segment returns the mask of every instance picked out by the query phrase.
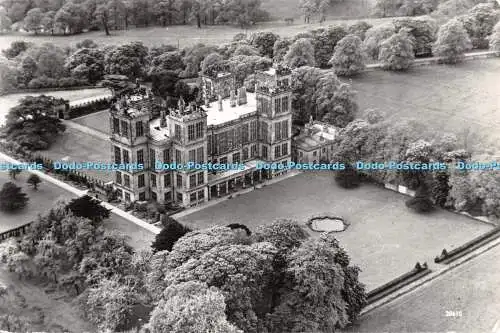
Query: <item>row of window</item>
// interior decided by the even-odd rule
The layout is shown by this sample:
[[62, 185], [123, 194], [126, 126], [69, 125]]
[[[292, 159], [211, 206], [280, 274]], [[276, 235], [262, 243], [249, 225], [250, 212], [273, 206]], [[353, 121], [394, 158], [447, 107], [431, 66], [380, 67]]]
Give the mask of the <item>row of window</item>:
[[[124, 187], [131, 188], [131, 181], [130, 176], [126, 174], [122, 174], [122, 172], [118, 171], [116, 171], [115, 176], [115, 181], [116, 183], [124, 186]], [[145, 187], [145, 178], [144, 174], [140, 174], [142, 175], [138, 175], [138, 188], [142, 188]]]
[[[274, 109], [275, 113], [281, 113], [288, 112], [289, 110], [289, 97], [287, 96], [281, 96], [283, 97], [278, 97], [274, 99]], [[256, 98], [257, 106], [257, 110], [258, 112], [266, 114], [271, 115], [271, 102], [267, 97], [263, 96], [258, 96]]]
[[[126, 164], [130, 163], [130, 154], [128, 150], [122, 149], [118, 146], [114, 146], [114, 162], [118, 164], [122, 163]], [[139, 164], [144, 164], [144, 152], [143, 148], [136, 151], [137, 163]], [[156, 159], [156, 149], [150, 148], [149, 154], [151, 167], [154, 167]], [[163, 163], [171, 163], [170, 149], [163, 149]], [[180, 157], [179, 157], [178, 161], [180, 161]], [[180, 150], [179, 153], [180, 156]]]
[[200, 173], [193, 174], [189, 176], [189, 187], [192, 188], [204, 184], [204, 173], [202, 172], [198, 172]]
[[[288, 143], [283, 143], [283, 144], [275, 146], [274, 149], [274, 157], [275, 159], [280, 157], [285, 156], [289, 154]], [[262, 158], [266, 160], [269, 158], [268, 149], [268, 147], [264, 145], [262, 147]]]
[[209, 154], [214, 155], [218, 155], [230, 151], [234, 149], [242, 144], [246, 144], [253, 141], [257, 139], [257, 120], [244, 124], [235, 128], [232, 128], [226, 131], [219, 133], [213, 135], [208, 137], [208, 150]]
[[[123, 120], [121, 121], [117, 118], [113, 117], [113, 133], [116, 134], [120, 135], [124, 137], [128, 137], [129, 135], [129, 126], [128, 122]], [[135, 135], [136, 137], [140, 137], [144, 135], [144, 123], [141, 121], [137, 121], [135, 124]]]

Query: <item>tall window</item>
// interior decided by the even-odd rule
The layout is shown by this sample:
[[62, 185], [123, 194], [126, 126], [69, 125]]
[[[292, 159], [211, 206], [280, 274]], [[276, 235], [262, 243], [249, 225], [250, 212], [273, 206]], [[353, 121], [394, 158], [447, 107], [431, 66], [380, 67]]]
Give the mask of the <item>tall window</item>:
[[138, 176], [138, 187], [141, 188], [145, 186], [145, 176], [146, 175], [142, 174]]
[[279, 158], [281, 155], [281, 148], [278, 144], [278, 146], [275, 146], [275, 153], [274, 151], [275, 158]]
[[175, 124], [174, 129], [174, 138], [177, 140], [181, 140], [181, 126], [179, 124]]
[[241, 126], [241, 140], [243, 144], [248, 143], [249, 139], [249, 124], [245, 124]]
[[130, 163], [129, 152], [129, 151], [124, 149], [123, 152], [123, 163], [127, 164]]
[[275, 101], [275, 112], [277, 113], [281, 113], [282, 109], [281, 108], [281, 98], [276, 98]]
[[124, 178], [124, 186], [126, 187], [130, 187], [130, 176], [125, 174], [123, 178]]
[[242, 150], [242, 160], [244, 161], [248, 159], [248, 148], [246, 147], [245, 146]]
[[144, 135], [143, 122], [141, 121], [137, 121], [135, 125], [136, 129], [136, 137], [140, 137]]
[[281, 122], [281, 133], [282, 139], [288, 138], [288, 120], [286, 120]]
[[203, 137], [203, 122], [198, 122], [196, 125], [196, 137], [197, 139]]
[[119, 164], [120, 162], [121, 164], [121, 151], [120, 147], [116, 146], [114, 146], [114, 162]]
[[113, 133], [119, 134], [120, 132], [120, 120], [117, 118], [113, 118]]
[[280, 141], [282, 137], [281, 132], [281, 123], [275, 123], [274, 126], [275, 133], [275, 137], [278, 142], [279, 139]]
[[151, 187], [155, 187], [157, 186], [156, 179], [156, 174], [151, 174]]
[[283, 155], [288, 155], [288, 143], [283, 143], [282, 146], [282, 155], [285, 156]]
[[122, 133], [121, 135], [125, 137], [128, 137], [128, 125], [126, 121], [121, 121], [121, 127]]
[[163, 150], [163, 162], [166, 163], [170, 163], [170, 149], [167, 149]]
[[175, 162], [178, 163], [182, 163], [182, 158], [181, 151], [177, 149], [175, 151]]
[[145, 192], [141, 192], [140, 194], [139, 192], [139, 201], [145, 201], [146, 199], [146, 197]]
[[170, 174], [166, 174], [165, 176], [164, 174], [164, 187], [172, 186], [171, 185], [171, 176]]
[[255, 144], [251, 146], [251, 157], [256, 157], [258, 154], [257, 149], [257, 145]]
[[122, 184], [122, 173], [118, 171], [116, 171], [115, 178], [115, 182], [118, 184]]
[[171, 192], [166, 192], [168, 193], [164, 193], [164, 201], [167, 202], [171, 201]]
[[227, 164], [227, 157], [221, 157], [219, 163], [222, 164]]
[[190, 188], [193, 188], [197, 186], [196, 181], [197, 179], [195, 174], [191, 174], [193, 175], [190, 175], [189, 180], [189, 184]]
[[192, 163], [196, 162], [196, 150], [194, 149], [190, 150], [189, 151], [189, 158], [188, 162], [194, 162]]
[[266, 123], [262, 123], [261, 126], [261, 140], [264, 142], [268, 142], [268, 125]]
[[149, 151], [150, 163], [150, 168], [155, 168], [156, 157], [156, 153], [154, 149], [152, 148], [151, 147]]
[[262, 157], [263, 159], [267, 159], [268, 157], [268, 147], [266, 146], [262, 146]]
[[188, 125], [188, 140], [191, 141], [195, 139], [195, 125]]
[[144, 153], [143, 149], [141, 149], [137, 151], [137, 163], [140, 164], [144, 164]]
[[204, 182], [204, 174], [205, 173], [201, 172], [197, 174], [197, 181], [198, 185], [203, 184]]
[[288, 112], [289, 110], [289, 98], [288, 96], [284, 96], [283, 98], [282, 96], [282, 102], [281, 100], [282, 108], [282, 112]]
[[178, 188], [182, 188], [182, 175], [178, 174], [176, 180], [176, 185]]
[[196, 156], [196, 162], [201, 163], [205, 162], [204, 161], [204, 149], [205, 148], [201, 147], [197, 149]]
[[232, 163], [240, 163], [240, 153], [234, 153], [232, 157]]
[[257, 121], [252, 121], [250, 124], [250, 141], [253, 141], [257, 139]]

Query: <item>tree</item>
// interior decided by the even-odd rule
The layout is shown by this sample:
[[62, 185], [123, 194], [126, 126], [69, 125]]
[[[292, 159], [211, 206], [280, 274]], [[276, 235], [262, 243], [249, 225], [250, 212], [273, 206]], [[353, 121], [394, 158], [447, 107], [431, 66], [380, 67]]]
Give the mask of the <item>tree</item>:
[[500, 51], [500, 20], [495, 26], [493, 30], [493, 32], [489, 38], [489, 46], [490, 50], [496, 51]]
[[28, 31], [33, 31], [36, 35], [42, 27], [42, 20], [44, 16], [43, 11], [39, 8], [33, 8], [28, 11], [24, 19], [24, 28]]
[[332, 234], [324, 234], [318, 239], [308, 239], [287, 258], [286, 279], [286, 287], [281, 290], [280, 304], [270, 316], [270, 332], [333, 332], [338, 328], [343, 328], [349, 323], [355, 320], [361, 309], [366, 303], [366, 294], [363, 286], [358, 279], [359, 268], [355, 266], [350, 266], [350, 259]]
[[12, 23], [12, 21], [7, 14], [6, 10], [2, 7], [0, 7], [0, 32], [5, 32], [10, 30]]
[[27, 180], [27, 183], [32, 186], [33, 186], [33, 189], [36, 190], [38, 189], [38, 186], [42, 181], [39, 176], [35, 174], [31, 174]]
[[437, 24], [435, 20], [431, 18], [400, 18], [393, 21], [396, 32], [406, 31], [413, 40], [413, 49], [416, 56], [428, 56], [432, 55], [432, 46], [435, 40], [436, 40]]
[[151, 246], [156, 254], [156, 252], [167, 250], [171, 251], [176, 241], [192, 230], [173, 219], [169, 217], [159, 234], [156, 235], [155, 240]]
[[344, 26], [336, 25], [330, 26], [324, 30], [322, 29], [313, 34], [311, 39], [314, 47], [314, 55], [315, 61], [317, 66], [321, 68], [325, 68], [329, 67], [329, 61], [332, 57], [336, 46], [338, 42], [348, 34]]
[[178, 82], [179, 78], [176, 72], [172, 71], [163, 71], [157, 72], [151, 74], [152, 89], [153, 93], [164, 98], [175, 96], [175, 89]]
[[307, 39], [299, 39], [292, 44], [289, 49], [284, 58], [284, 63], [288, 66], [292, 68], [297, 68], [303, 66], [315, 66], [314, 48], [311, 42]]
[[13, 168], [9, 170], [9, 175], [11, 179], [16, 180], [16, 176], [22, 172], [22, 170], [18, 168]]
[[[226, 307], [224, 296], [217, 288], [212, 287], [210, 288], [204, 283], [193, 281], [173, 285], [167, 288], [164, 293], [165, 300], [160, 301], [153, 311], [148, 325], [152, 333], [173, 332], [171, 333], [192, 332], [234, 333], [243, 332], [227, 321], [225, 313]], [[196, 317], [196, 321], [191, 319]]]
[[10, 109], [7, 118], [6, 126], [7, 140], [16, 142], [23, 147], [32, 150], [36, 150], [47, 149], [57, 138], [57, 134], [61, 133], [65, 130], [65, 126], [61, 122], [59, 118], [53, 116], [53, 109], [57, 102], [54, 98], [42, 95], [37, 97], [27, 96], [20, 101], [20, 104]]
[[214, 52], [209, 54], [205, 57], [201, 63], [201, 70], [203, 74], [209, 74], [212, 72], [216, 72], [220, 70], [224, 64], [224, 58], [219, 54]]
[[177, 51], [173, 51], [171, 52], [167, 52], [160, 55], [156, 57], [151, 59], [151, 67], [149, 72], [151, 73], [165, 71], [172, 71], [178, 73], [178, 74], [184, 70], [184, 65], [181, 53]]
[[239, 44], [235, 49], [234, 53], [233, 51], [233, 56], [243, 55], [246, 56], [260, 56], [260, 54], [258, 50], [254, 47], [246, 44]]
[[229, 59], [225, 62], [229, 68], [230, 71], [235, 74], [235, 78], [238, 85], [243, 84], [244, 80], [250, 75], [255, 73], [258, 70], [267, 70], [272, 64], [272, 60], [266, 57], [256, 56], [250, 56], [240, 55], [238, 56], [234, 56]]
[[344, 163], [346, 169], [337, 171], [335, 175], [335, 181], [340, 187], [348, 189], [355, 188], [359, 187], [361, 180], [360, 176], [358, 172], [349, 162]]
[[362, 40], [366, 39], [365, 38], [366, 32], [373, 27], [372, 25], [364, 21], [354, 23], [347, 28], [347, 33], [349, 34], [353, 34], [357, 36]]
[[369, 58], [374, 60], [378, 60], [379, 50], [380, 52], [380, 46], [382, 42], [390, 37], [395, 33], [395, 29], [392, 23], [384, 24], [375, 26], [371, 28], [366, 31], [365, 38], [363, 42], [363, 46], [365, 53]]
[[334, 70], [337, 75], [346, 76], [351, 76], [359, 73], [365, 68], [364, 61], [365, 57], [362, 48], [362, 40], [358, 37], [354, 35], [348, 35], [339, 41], [336, 48], [334, 54], [329, 63], [334, 67]]
[[276, 42], [279, 38], [279, 35], [271, 32], [258, 32], [252, 34], [249, 39], [251, 45], [255, 47], [259, 51], [260, 55], [273, 59], [274, 46]]
[[216, 48], [213, 46], [206, 46], [200, 43], [195, 45], [191, 47], [185, 48], [183, 51], [184, 56], [183, 57], [183, 61], [185, 69], [181, 75], [181, 77], [188, 78], [193, 77], [197, 77], [200, 70], [200, 65], [207, 55], [214, 53]]
[[105, 55], [103, 51], [97, 48], [85, 48], [80, 48], [69, 56], [66, 60], [64, 66], [71, 74], [73, 77], [86, 80], [91, 83], [101, 80], [103, 76]]
[[465, 15], [458, 17], [464, 26], [471, 40], [473, 48], [481, 49], [488, 48], [488, 42], [487, 38], [493, 31], [494, 26], [499, 20], [500, 16], [500, 12], [498, 9], [498, 4], [490, 3], [480, 3], [469, 10]]
[[31, 43], [24, 41], [13, 41], [8, 48], [2, 50], [3, 55], [8, 59], [13, 59], [33, 46]]
[[47, 11], [49, 12], [45, 12], [41, 21], [41, 26], [44, 32], [46, 32], [50, 31], [50, 32], [53, 36], [54, 32], [55, 26], [55, 18], [56, 12], [54, 11]]
[[279, 38], [275, 43], [273, 47], [273, 60], [275, 63], [279, 63], [283, 61], [286, 54], [287, 53], [292, 42], [290, 39], [284, 38]]
[[93, 224], [97, 226], [99, 224], [105, 219], [110, 218], [110, 210], [101, 205], [101, 201], [92, 197], [88, 195], [83, 196], [72, 200], [65, 206], [67, 210], [71, 211], [72, 214], [76, 216], [81, 217], [88, 219], [93, 222]]
[[395, 34], [389, 38], [382, 42], [378, 59], [383, 69], [394, 70], [398, 71], [401, 70], [407, 70], [413, 64], [414, 58], [414, 51], [412, 41], [409, 36], [404, 30]]
[[24, 208], [27, 204], [29, 200], [25, 193], [22, 192], [22, 189], [11, 182], [5, 183], [0, 191], [0, 208], [1, 210], [10, 212], [18, 210]]
[[434, 45], [433, 50], [434, 55], [442, 58], [442, 61], [446, 63], [456, 63], [462, 60], [465, 52], [466, 51], [472, 48], [472, 45], [466, 31], [463, 27], [462, 23], [456, 19], [452, 19], [440, 27], [437, 40]]
[[226, 23], [238, 25], [241, 29], [252, 25], [256, 22], [268, 19], [269, 15], [268, 13], [260, 8], [261, 2], [260, 0], [229, 0], [220, 7], [220, 11], [215, 20], [215, 23]]
[[111, 74], [127, 75], [131, 79], [140, 78], [144, 74], [147, 63], [146, 61], [148, 54], [148, 49], [140, 42], [134, 42], [122, 45], [107, 52], [105, 56], [104, 64], [106, 73]]

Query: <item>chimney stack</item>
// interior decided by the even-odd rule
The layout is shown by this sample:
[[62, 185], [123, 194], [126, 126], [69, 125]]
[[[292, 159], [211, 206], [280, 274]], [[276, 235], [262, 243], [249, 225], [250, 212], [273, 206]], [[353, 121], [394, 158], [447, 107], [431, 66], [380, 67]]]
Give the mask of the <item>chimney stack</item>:
[[246, 104], [247, 102], [246, 88], [245, 87], [241, 87], [238, 91], [238, 105]]
[[231, 107], [235, 107], [237, 103], [235, 94], [234, 90], [231, 90], [230, 95], [230, 105]]
[[220, 95], [218, 95], [218, 109], [221, 113], [223, 111], [222, 96]]

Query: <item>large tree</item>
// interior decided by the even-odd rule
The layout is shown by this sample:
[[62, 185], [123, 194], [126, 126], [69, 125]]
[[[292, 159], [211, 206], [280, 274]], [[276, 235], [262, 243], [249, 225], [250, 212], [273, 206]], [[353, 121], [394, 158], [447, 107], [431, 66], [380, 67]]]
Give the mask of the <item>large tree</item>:
[[310, 40], [306, 39], [297, 39], [290, 47], [284, 58], [284, 63], [288, 66], [292, 68], [296, 68], [304, 66], [315, 66], [316, 62], [314, 56], [314, 47]]
[[30, 199], [23, 193], [21, 188], [11, 182], [6, 182], [2, 187], [0, 191], [0, 209], [4, 211], [15, 211], [25, 207]]
[[448, 63], [456, 63], [462, 60], [465, 52], [473, 47], [468, 35], [461, 22], [456, 19], [452, 19], [440, 27], [437, 40], [434, 45], [433, 50], [433, 54], [438, 57], [441, 57], [443, 62]]
[[65, 206], [72, 214], [76, 216], [85, 218], [90, 220], [93, 224], [98, 225], [104, 220], [110, 217], [110, 210], [101, 205], [101, 201], [92, 197], [88, 195], [83, 196], [72, 200]]
[[97, 48], [81, 48], [74, 52], [67, 58], [64, 67], [70, 72], [72, 76], [78, 79], [84, 79], [92, 83], [102, 80], [104, 68], [104, 59], [105, 55], [103, 51]]
[[27, 31], [31, 31], [37, 34], [42, 27], [42, 20], [44, 16], [43, 11], [39, 8], [33, 8], [28, 11], [24, 19], [24, 27]]
[[407, 70], [413, 64], [414, 58], [413, 42], [408, 33], [404, 31], [400, 31], [382, 42], [378, 59], [384, 69], [400, 71], [398, 70]]
[[500, 20], [495, 26], [492, 33], [489, 38], [489, 46], [490, 50], [499, 51], [500, 51]]
[[133, 42], [131, 43], [122, 45], [107, 52], [104, 63], [106, 73], [111, 74], [127, 75], [131, 79], [142, 77], [145, 73], [146, 66], [147, 64], [148, 48], [144, 46], [141, 42]]
[[327, 29], [321, 29], [315, 32], [312, 38], [312, 42], [314, 46], [314, 54], [316, 65], [321, 68], [329, 67], [329, 61], [333, 55], [336, 46], [338, 42], [348, 34], [344, 26], [337, 25], [333, 25], [328, 27]]
[[386, 23], [388, 24], [383, 24], [375, 26], [367, 30], [363, 44], [364, 50], [368, 57], [373, 60], [377, 60], [378, 58], [381, 43], [390, 37], [395, 33], [395, 29], [393, 23]]
[[279, 35], [271, 32], [258, 32], [252, 34], [249, 39], [250, 44], [257, 48], [262, 56], [267, 56], [265, 57], [273, 58], [274, 46], [276, 42], [279, 38]]
[[172, 218], [168, 217], [167, 222], [165, 222], [163, 227], [159, 234], [156, 235], [155, 240], [151, 246], [155, 252], [163, 251], [166, 250], [171, 251], [176, 241], [192, 230], [184, 226]]
[[38, 97], [33, 97], [29, 96], [22, 99], [19, 105], [11, 108], [7, 116], [6, 128], [7, 140], [16, 142], [23, 147], [32, 150], [38, 150], [47, 149], [57, 139], [57, 135], [63, 132], [65, 128], [60, 119], [54, 114], [53, 107], [59, 102], [52, 97], [42, 95]]
[[362, 40], [358, 36], [352, 35], [348, 35], [339, 41], [335, 49], [334, 54], [329, 63], [334, 67], [334, 70], [337, 75], [346, 76], [351, 76], [359, 73], [365, 68], [365, 57], [362, 46]]
[[396, 32], [405, 31], [412, 37], [414, 43], [413, 46], [413, 50], [416, 56], [428, 56], [432, 55], [432, 45], [436, 39], [437, 23], [434, 19], [426, 17], [427, 18], [400, 18], [393, 21]]
[[493, 28], [500, 18], [500, 11], [496, 2], [492, 3], [482, 3], [478, 4], [472, 8], [464, 15], [458, 18], [463, 24], [471, 40], [473, 47], [479, 49], [488, 48], [488, 42], [487, 37], [493, 32]]

